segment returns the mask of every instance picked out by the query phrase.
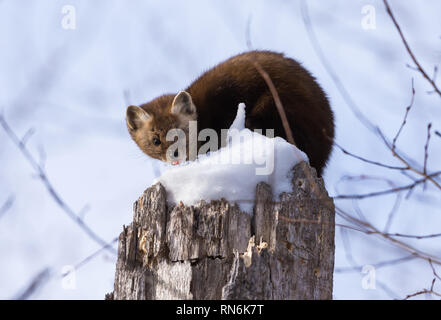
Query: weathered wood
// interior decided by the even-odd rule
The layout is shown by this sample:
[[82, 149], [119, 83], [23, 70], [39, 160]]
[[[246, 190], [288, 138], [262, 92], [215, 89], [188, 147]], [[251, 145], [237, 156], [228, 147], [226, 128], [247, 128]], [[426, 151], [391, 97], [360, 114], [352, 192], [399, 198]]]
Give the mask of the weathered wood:
[[134, 205], [134, 218], [132, 224], [124, 229], [119, 238], [118, 257], [115, 276], [114, 291], [107, 295], [105, 299], [332, 299], [334, 256], [334, 206], [325, 189], [321, 178], [317, 178], [315, 171], [305, 163], [299, 163], [293, 170], [293, 191], [273, 200], [270, 186], [261, 182], [256, 188], [256, 198], [253, 217], [241, 211], [238, 206], [222, 199], [208, 203], [203, 201], [194, 206], [183, 205], [167, 206], [165, 189], [159, 184], [149, 187]]

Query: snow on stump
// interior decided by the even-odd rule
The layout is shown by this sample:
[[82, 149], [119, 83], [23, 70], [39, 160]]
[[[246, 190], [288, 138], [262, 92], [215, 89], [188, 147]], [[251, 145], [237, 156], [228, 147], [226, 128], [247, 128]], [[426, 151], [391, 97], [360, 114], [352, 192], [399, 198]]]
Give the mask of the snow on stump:
[[256, 185], [253, 215], [241, 211], [237, 204], [228, 202], [224, 199], [187, 206], [181, 203], [174, 205], [167, 204], [167, 192], [159, 182], [147, 189], [134, 205], [134, 216], [132, 224], [124, 228], [119, 238], [118, 255], [113, 292], [106, 295], [106, 299], [229, 299], [332, 299], [334, 256], [334, 203], [325, 190], [322, 178], [317, 178], [316, 173], [306, 162], [300, 162], [292, 170], [292, 193], [282, 193], [278, 199], [273, 199], [271, 187], [263, 182]]

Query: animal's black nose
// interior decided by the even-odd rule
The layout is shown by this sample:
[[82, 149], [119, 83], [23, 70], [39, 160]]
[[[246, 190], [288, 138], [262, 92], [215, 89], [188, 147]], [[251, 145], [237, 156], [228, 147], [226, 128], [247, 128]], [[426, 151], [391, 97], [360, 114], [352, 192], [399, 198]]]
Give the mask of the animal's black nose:
[[175, 150], [174, 155], [175, 158], [178, 158], [179, 153], [178, 150]]

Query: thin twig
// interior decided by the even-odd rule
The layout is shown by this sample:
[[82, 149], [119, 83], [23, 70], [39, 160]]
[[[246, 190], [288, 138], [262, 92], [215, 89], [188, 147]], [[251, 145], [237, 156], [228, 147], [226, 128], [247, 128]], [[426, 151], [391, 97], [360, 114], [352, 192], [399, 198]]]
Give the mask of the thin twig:
[[406, 107], [406, 111], [404, 117], [404, 118], [397, 133], [393, 139], [392, 144], [392, 149], [395, 150], [396, 146], [396, 142], [404, 127], [407, 121], [407, 119], [409, 112], [411, 109], [414, 103], [415, 93], [414, 82], [412, 77], [411, 83], [412, 85], [412, 93], [411, 100], [410, 104]]
[[343, 229], [340, 229], [340, 233], [344, 251], [345, 253], [345, 257], [349, 264], [350, 264], [355, 267], [357, 264], [353, 256], [352, 251], [351, 243], [348, 238], [348, 236], [345, 229], [341, 228]]
[[431, 129], [432, 125], [430, 122], [427, 127], [427, 136], [426, 143], [424, 147], [424, 162], [423, 173], [426, 174], [427, 174], [427, 163], [429, 154], [428, 153], [429, 142], [431, 137]]
[[14, 298], [16, 300], [24, 300], [28, 299], [40, 288], [41, 288], [44, 283], [47, 283], [50, 278], [50, 270], [49, 268], [45, 268], [41, 271], [34, 277], [23, 291], [23, 292]]
[[402, 156], [394, 149], [392, 147], [389, 143], [381, 130], [377, 126], [377, 130], [384, 143], [386, 147], [390, 149], [394, 157], [395, 157], [408, 167], [408, 169], [421, 176], [433, 183], [437, 188], [441, 190], [441, 186], [434, 178], [439, 174], [428, 174], [414, 167]]
[[418, 240], [425, 239], [441, 237], [441, 233], [438, 233], [426, 235], [414, 235], [398, 233], [389, 233], [378, 231], [372, 231], [347, 225], [336, 223], [335, 225], [339, 227], [345, 228], [363, 233], [368, 234], [382, 234], [387, 236], [394, 237], [413, 238]]
[[361, 111], [337, 74], [333, 68], [331, 64], [324, 53], [313, 28], [309, 14], [308, 5], [306, 0], [301, 0], [300, 2], [302, 18], [310, 41], [312, 45], [314, 50], [323, 66], [337, 88], [344, 100], [349, 107], [352, 112], [359, 121], [370, 131], [376, 136], [378, 137], [378, 130], [377, 126], [366, 117]]
[[395, 237], [413, 238], [418, 240], [422, 239], [426, 239], [433, 238], [441, 237], [441, 233], [432, 234], [426, 235], [413, 235], [397, 233], [386, 233], [387, 235]]
[[[350, 215], [337, 206], [336, 209], [336, 213], [344, 219], [349, 221], [359, 227], [357, 230], [368, 234], [372, 234], [380, 236], [381, 238], [402, 249], [410, 253], [411, 254], [416, 255], [420, 258], [427, 261], [431, 261], [437, 265], [441, 265], [441, 260], [438, 258], [432, 255], [422, 251], [406, 243], [399, 240], [388, 234], [382, 232], [369, 223], [356, 218]], [[367, 230], [368, 232], [363, 231], [363, 229]]]
[[[277, 90], [270, 76], [264, 69], [256, 59], [252, 59], [253, 64], [256, 69], [264, 80], [269, 89], [272, 96], [278, 112], [280, 116], [285, 133], [287, 137], [287, 141], [292, 144], [296, 146], [293, 136], [284, 108]], [[249, 16], [246, 29], [246, 43], [249, 51], [253, 50], [252, 46], [251, 37], [251, 16]]]
[[[401, 258], [390, 260], [380, 262], [375, 264], [370, 264], [376, 269], [382, 268], [384, 267], [391, 266], [403, 263], [417, 258], [417, 256], [413, 255], [408, 255], [406, 256]], [[337, 267], [333, 270], [338, 273], [355, 272], [359, 272], [363, 269], [364, 265], [356, 265], [358, 266], [346, 267]]]
[[118, 241], [119, 237], [116, 237], [110, 242], [104, 246], [94, 252], [85, 258], [75, 265], [74, 266], [73, 270], [70, 270], [66, 272], [61, 275], [63, 277], [65, 277], [75, 270], [76, 271], [82, 267], [87, 264], [91, 261], [101, 253], [105, 250], [112, 247], [114, 243]]
[[8, 198], [0, 208], [0, 217], [2, 217], [12, 206], [14, 202], [15, 198], [12, 194], [11, 196], [8, 197]]
[[386, 10], [397, 30], [406, 49], [412, 60], [416, 66], [419, 71], [423, 76], [431, 85], [436, 93], [441, 97], [441, 92], [434, 81], [434, 79], [430, 77], [422, 67], [421, 65], [416, 58], [403, 34], [403, 33], [389, 5], [387, 0], [383, 0], [384, 4], [385, 4]]
[[[280, 99], [278, 92], [270, 76], [259, 63], [255, 57], [251, 61], [258, 72], [265, 82], [270, 91], [277, 110], [281, 119], [282, 123], [286, 136], [288, 142], [294, 145], [296, 145], [294, 137], [286, 115], [285, 110]], [[309, 170], [303, 170], [306, 176], [311, 185], [312, 191], [321, 201], [324, 196], [320, 191]], [[251, 34], [251, 16], [248, 21], [246, 32], [246, 38], [248, 49], [252, 51]], [[301, 157], [296, 154], [297, 160], [302, 161]]]
[[388, 233], [392, 224], [392, 222], [399, 209], [402, 202], [402, 198], [403, 198], [401, 191], [396, 194], [396, 198], [393, 206], [388, 216], [388, 218], [384, 228], [384, 231], [382, 232]]
[[441, 175], [441, 171], [440, 171], [429, 175], [410, 184], [385, 190], [379, 191], [363, 194], [356, 194], [338, 195], [333, 197], [334, 200], [345, 199], [361, 199], [379, 196], [386, 195], [403, 191], [415, 188], [418, 185], [425, 182], [426, 181], [430, 178], [435, 177]]
[[371, 164], [389, 169], [396, 170], [406, 170], [409, 168], [406, 166], [394, 166], [382, 163], [377, 161], [371, 160], [368, 159], [357, 155], [348, 151], [341, 146], [337, 143], [334, 142], [335, 146], [338, 148], [345, 154], [352, 157], [364, 162]]
[[431, 294], [436, 296], [441, 297], [441, 293], [434, 291], [434, 286], [436, 279], [435, 277], [432, 281], [430, 289], [424, 289], [415, 293], [407, 295], [403, 300], [407, 300], [410, 298], [425, 294]]
[[363, 114], [346, 88], [332, 67], [332, 65], [327, 58], [323, 52], [311, 23], [307, 2], [306, 0], [301, 0], [300, 4], [301, 8], [302, 19], [304, 23], [309, 39], [319, 59], [326, 71], [329, 75], [346, 103], [356, 117], [365, 127], [376, 135], [375, 125]]
[[[49, 179], [43, 167], [35, 159], [26, 147], [22, 140], [18, 138], [16, 134], [9, 125], [3, 115], [0, 113], [0, 124], [11, 140], [15, 144], [31, 166], [32, 166], [38, 176], [55, 202], [71, 220], [75, 222], [89, 237], [101, 246], [107, 245], [107, 242], [97, 235], [74, 211], [61, 197], [55, 189]], [[107, 248], [107, 250], [113, 254], [116, 254], [116, 250], [112, 248]]]
[[287, 137], [287, 141], [292, 144], [296, 145], [286, 114], [279, 95], [277, 90], [272, 80], [269, 75], [257, 61], [258, 60], [254, 60], [253, 63], [255, 67], [262, 77], [266, 83], [272, 95], [278, 112], [281, 118], [282, 124], [284, 128]]
[[[344, 229], [341, 229], [341, 236], [346, 257], [349, 263], [353, 265], [353, 267], [358, 267], [356, 262], [352, 254], [351, 242], [349, 240], [346, 234]], [[387, 294], [391, 297], [394, 298], [399, 296], [394, 292], [385, 284], [380, 281], [377, 280], [376, 282], [379, 287]]]

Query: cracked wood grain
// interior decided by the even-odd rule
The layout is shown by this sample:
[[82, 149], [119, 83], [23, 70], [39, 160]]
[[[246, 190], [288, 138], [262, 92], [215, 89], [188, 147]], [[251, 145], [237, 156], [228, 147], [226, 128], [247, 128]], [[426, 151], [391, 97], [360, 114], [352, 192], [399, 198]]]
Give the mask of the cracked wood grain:
[[161, 184], [152, 185], [135, 203], [133, 222], [123, 230], [119, 238], [118, 255], [114, 284], [114, 291], [106, 295], [106, 299], [150, 299], [230, 299], [332, 299], [334, 256], [334, 205], [325, 188], [322, 180], [308, 164], [302, 162], [294, 167], [292, 173], [293, 190], [273, 199], [271, 187], [263, 182], [256, 186], [256, 198], [253, 216], [241, 211], [238, 206], [223, 199], [208, 202], [202, 200], [199, 204], [192, 206], [167, 204], [167, 193]]

